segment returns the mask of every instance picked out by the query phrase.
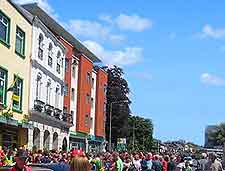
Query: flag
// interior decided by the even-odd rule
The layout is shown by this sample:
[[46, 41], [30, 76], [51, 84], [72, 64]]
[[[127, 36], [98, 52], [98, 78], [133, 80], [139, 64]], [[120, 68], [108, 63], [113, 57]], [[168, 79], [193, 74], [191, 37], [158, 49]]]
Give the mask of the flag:
[[8, 89], [7, 90], [8, 93], [9, 91], [13, 92], [15, 84], [18, 79], [18, 74], [16, 74], [15, 79]]

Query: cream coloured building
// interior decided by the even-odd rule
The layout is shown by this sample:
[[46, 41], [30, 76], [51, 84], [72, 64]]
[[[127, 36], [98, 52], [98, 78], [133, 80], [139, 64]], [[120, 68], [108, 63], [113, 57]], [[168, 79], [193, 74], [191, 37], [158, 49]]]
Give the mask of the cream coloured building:
[[[25, 121], [24, 116], [28, 115], [29, 95], [30, 62], [31, 51], [32, 41], [32, 22], [30, 18], [25, 16], [23, 11], [20, 7], [16, 5], [10, 0], [0, 0], [0, 109], [0, 120], [1, 124], [0, 129], [0, 146], [17, 147], [23, 145], [27, 145], [27, 131], [28, 125]], [[8, 117], [11, 112], [13, 115], [12, 117]], [[11, 91], [6, 91], [10, 88], [11, 86]], [[9, 112], [7, 113], [7, 109]]]

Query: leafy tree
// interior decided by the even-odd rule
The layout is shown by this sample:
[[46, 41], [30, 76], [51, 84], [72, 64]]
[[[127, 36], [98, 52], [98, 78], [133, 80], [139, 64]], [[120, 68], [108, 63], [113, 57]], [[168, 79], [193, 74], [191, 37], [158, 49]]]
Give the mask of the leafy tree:
[[112, 68], [104, 67], [103, 68], [108, 74], [108, 81], [107, 96], [106, 117], [106, 138], [109, 142], [109, 132], [110, 112], [112, 106], [112, 143], [117, 144], [117, 138], [122, 138], [127, 137], [128, 129], [128, 117], [130, 113], [130, 108], [129, 106], [131, 102], [129, 98], [130, 88], [129, 90], [128, 84], [124, 77], [124, 74], [123, 69], [117, 66], [113, 66]]
[[129, 130], [128, 141], [128, 148], [131, 150], [145, 150], [150, 151], [152, 148], [154, 144], [153, 137], [152, 138], [153, 130], [153, 125], [151, 120], [150, 119], [146, 119], [138, 116], [132, 116], [130, 115], [128, 119], [128, 126]]
[[214, 141], [215, 143], [215, 144], [219, 145], [223, 145], [224, 142], [225, 144], [225, 122], [222, 123], [216, 126], [214, 130], [209, 133], [209, 139], [210, 141]]

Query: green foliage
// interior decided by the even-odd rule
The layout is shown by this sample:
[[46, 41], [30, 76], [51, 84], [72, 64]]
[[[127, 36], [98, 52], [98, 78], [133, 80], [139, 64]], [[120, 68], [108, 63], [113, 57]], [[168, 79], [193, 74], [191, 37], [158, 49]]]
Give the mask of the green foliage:
[[29, 115], [24, 115], [23, 120], [22, 118], [22, 123], [27, 124], [29, 121]]
[[153, 145], [153, 136], [152, 138], [153, 130], [153, 124], [151, 120], [150, 119], [146, 119], [138, 116], [129, 116], [128, 121], [128, 128], [129, 132], [128, 139], [128, 149], [132, 151], [149, 151], [152, 149]]
[[[127, 137], [128, 129], [128, 117], [130, 113], [130, 108], [129, 106], [131, 102], [128, 96], [130, 92], [127, 81], [123, 78], [124, 73], [123, 71], [120, 67], [114, 66], [111, 68], [106, 67], [102, 68], [108, 73], [108, 81], [107, 94], [106, 119], [106, 137], [108, 141], [109, 139], [109, 135], [110, 109], [112, 105], [112, 143], [117, 143], [117, 138], [122, 138]], [[125, 103], [123, 102], [119, 103], [121, 101], [128, 101]]]
[[9, 109], [7, 110], [3, 110], [2, 112], [2, 116], [6, 118], [7, 119], [11, 119], [13, 116], [13, 112]]
[[218, 125], [217, 126], [214, 131], [210, 132], [209, 137], [209, 139], [214, 141], [217, 143], [215, 144], [222, 145], [224, 142], [225, 144], [225, 122], [222, 123]]

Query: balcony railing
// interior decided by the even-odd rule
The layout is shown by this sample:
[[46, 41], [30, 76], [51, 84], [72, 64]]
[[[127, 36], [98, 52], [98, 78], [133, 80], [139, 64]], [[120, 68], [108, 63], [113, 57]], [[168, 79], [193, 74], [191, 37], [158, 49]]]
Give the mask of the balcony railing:
[[42, 112], [44, 107], [45, 103], [40, 100], [35, 100], [34, 103], [34, 110], [39, 111], [37, 112]]
[[61, 118], [62, 112], [63, 111], [57, 108], [55, 108], [54, 111], [54, 117], [59, 120], [63, 119]]
[[54, 111], [54, 107], [50, 105], [46, 104], [45, 107], [45, 113], [49, 115], [50, 116], [52, 116]]
[[56, 119], [60, 121], [66, 122], [66, 123], [70, 124], [70, 119], [71, 121], [70, 115], [72, 114], [61, 112], [63, 111], [59, 109], [52, 106], [48, 104], [46, 104], [40, 100], [35, 100], [34, 103], [34, 111], [36, 111], [40, 113], [44, 113], [51, 117]]

